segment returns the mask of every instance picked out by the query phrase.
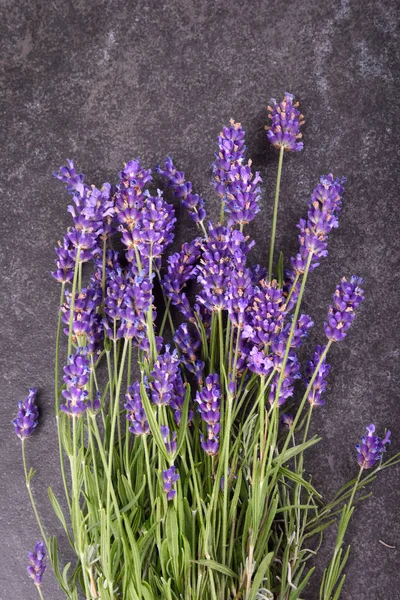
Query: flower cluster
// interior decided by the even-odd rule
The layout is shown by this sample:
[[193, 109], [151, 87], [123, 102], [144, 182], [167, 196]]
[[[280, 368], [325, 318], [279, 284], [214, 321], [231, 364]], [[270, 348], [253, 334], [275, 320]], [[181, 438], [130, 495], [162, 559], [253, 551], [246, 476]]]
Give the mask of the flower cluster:
[[176, 469], [177, 468], [173, 465], [166, 470], [162, 472], [162, 474], [164, 485], [164, 491], [167, 495], [167, 501], [173, 500], [176, 494], [175, 484], [179, 480], [180, 476]]
[[15, 432], [18, 437], [23, 440], [32, 435], [38, 423], [39, 412], [35, 403], [37, 391], [36, 388], [30, 388], [28, 396], [25, 400], [18, 402], [18, 410], [17, 417], [11, 422], [14, 426]]
[[33, 579], [35, 586], [40, 586], [42, 582], [43, 575], [45, 571], [46, 567], [46, 555], [45, 544], [39, 540], [35, 545], [33, 551], [28, 553], [28, 558], [29, 564], [27, 568], [28, 574]]
[[[73, 308], [72, 327], [72, 342], [82, 345], [86, 342], [89, 352], [94, 353], [99, 350], [102, 341], [104, 336], [100, 310], [102, 299], [101, 282], [94, 276], [90, 281], [87, 287], [81, 289], [75, 296]], [[65, 295], [65, 304], [61, 307], [62, 315], [62, 320], [65, 325], [64, 332], [68, 336], [70, 319], [72, 293], [66, 290]]]
[[201, 433], [201, 444], [203, 449], [209, 456], [217, 455], [219, 447], [220, 417], [221, 388], [219, 382], [219, 378], [217, 374], [211, 374], [206, 378], [205, 385], [202, 390], [197, 392], [195, 400], [198, 404], [198, 411], [202, 419], [206, 423], [207, 429], [207, 438]]
[[193, 329], [193, 332], [189, 331], [188, 325], [183, 322], [176, 330], [174, 337], [174, 341], [181, 353], [181, 362], [189, 372], [193, 373], [196, 378], [198, 384], [202, 386], [203, 384], [203, 372], [205, 365], [203, 361], [198, 358], [198, 352], [201, 346], [201, 339], [197, 329]]
[[330, 341], [340, 341], [344, 339], [355, 317], [355, 311], [364, 299], [364, 293], [360, 286], [364, 282], [361, 278], [354, 276], [348, 281], [344, 276], [337, 286], [333, 298], [333, 302], [329, 309], [328, 319], [324, 325], [326, 335]]
[[367, 436], [363, 436], [361, 439], [361, 443], [356, 445], [355, 447], [357, 451], [357, 461], [360, 467], [364, 469], [372, 468], [376, 463], [382, 459], [383, 453], [386, 449], [386, 444], [390, 444], [390, 438], [391, 432], [387, 431], [383, 439], [382, 439], [375, 435], [375, 425], [373, 424], [366, 427], [367, 431]]
[[[106, 283], [106, 293], [104, 310], [106, 317], [103, 321], [105, 330], [110, 339], [132, 339], [140, 349], [148, 353], [150, 349], [150, 345], [147, 328], [149, 324], [147, 317], [149, 311], [153, 305], [152, 285], [148, 276], [144, 274], [140, 275], [129, 275], [118, 266], [110, 271]], [[161, 338], [156, 338], [157, 349], [160, 349], [162, 342]], [[156, 317], [156, 312], [151, 310], [152, 323]]]
[[157, 360], [151, 373], [152, 380], [149, 384], [151, 392], [151, 398], [154, 404], [160, 406], [169, 405], [171, 401], [176, 399], [176, 392], [181, 392], [179, 384], [181, 382], [180, 367], [180, 361], [176, 349], [171, 353], [168, 345], [163, 355], [159, 355]]
[[[64, 375], [63, 380], [67, 387], [61, 392], [67, 402], [59, 407], [66, 413], [71, 416], [79, 416], [85, 412], [92, 405], [88, 398], [89, 393], [86, 388], [90, 377], [90, 362], [86, 348], [78, 348], [75, 354], [71, 354], [68, 360], [68, 364], [64, 368]], [[93, 405], [95, 410], [98, 407]]]
[[127, 412], [127, 418], [131, 423], [129, 431], [135, 435], [146, 435], [150, 433], [150, 429], [142, 403], [140, 389], [140, 382], [135, 382], [134, 384], [128, 387], [128, 391], [125, 397], [126, 398], [126, 402], [124, 406]]
[[188, 282], [196, 278], [197, 272], [196, 266], [200, 255], [200, 240], [197, 238], [191, 242], [183, 244], [180, 252], [174, 253], [167, 260], [167, 271], [163, 278], [162, 285], [167, 296], [171, 301], [173, 305], [177, 307], [187, 320], [194, 320], [193, 310], [184, 291]]
[[268, 106], [270, 120], [272, 125], [268, 127], [267, 137], [271, 144], [278, 148], [282, 147], [287, 151], [297, 152], [303, 150], [303, 143], [298, 141], [303, 136], [300, 132], [300, 127], [304, 124], [303, 116], [298, 109], [299, 103], [294, 101], [294, 96], [286, 92], [283, 100], [280, 104], [273, 98], [270, 102], [272, 106]]
[[[311, 406], [323, 406], [326, 401], [321, 397], [326, 388], [327, 384], [327, 379], [330, 369], [330, 365], [326, 363], [325, 357], [319, 368], [308, 395], [307, 399]], [[307, 362], [306, 369], [306, 383], [308, 384], [315, 372], [318, 364], [325, 350], [325, 346], [317, 346], [313, 356], [313, 359]]]
[[173, 189], [175, 197], [181, 200], [183, 206], [187, 209], [192, 220], [199, 225], [203, 225], [206, 216], [206, 212], [204, 206], [204, 200], [197, 194], [192, 194], [192, 183], [185, 180], [185, 173], [177, 171], [172, 160], [169, 156], [165, 162], [164, 170], [159, 165], [156, 170], [167, 179], [168, 185]]
[[299, 252], [296, 256], [291, 258], [291, 266], [296, 275], [304, 272], [311, 255], [311, 260], [309, 268], [310, 272], [316, 268], [319, 264], [319, 259], [327, 256], [327, 243], [328, 235], [333, 228], [338, 227], [338, 215], [340, 211], [342, 200], [344, 179], [334, 178], [332, 174], [320, 177], [320, 182], [314, 190], [308, 204], [307, 219], [300, 219], [299, 223], [296, 227], [301, 231], [298, 237], [300, 246]]
[[100, 190], [93, 186], [89, 187], [84, 182], [84, 176], [76, 172], [73, 161], [68, 160], [68, 166], [61, 167], [58, 173], [54, 173], [55, 177], [65, 183], [67, 191], [72, 193], [74, 204], [69, 206], [68, 210], [72, 215], [74, 226], [68, 229], [67, 233], [63, 240], [55, 250], [57, 255], [56, 264], [57, 268], [53, 275], [56, 280], [62, 283], [70, 283], [73, 278], [73, 273], [78, 257], [80, 262], [87, 262], [97, 255], [101, 250], [102, 242], [114, 232], [113, 221], [115, 214], [114, 203], [110, 184], [105, 183]]
[[210, 222], [209, 229], [209, 237], [202, 242], [202, 255], [199, 267], [197, 280], [202, 289], [197, 298], [198, 302], [203, 305], [210, 312], [215, 312], [228, 308], [228, 290], [233, 273], [245, 263], [246, 255], [254, 244], [248, 242], [248, 238], [239, 231], [222, 226], [214, 227]]
[[213, 164], [214, 184], [215, 189], [222, 199], [228, 218], [228, 226], [232, 226], [237, 224], [244, 225], [252, 221], [259, 210], [258, 203], [261, 191], [258, 185], [262, 180], [258, 171], [254, 177], [251, 168], [251, 160], [246, 165], [244, 154], [245, 148], [244, 141], [245, 133], [240, 124], [231, 120], [230, 127], [224, 127], [218, 138], [219, 149]]
[[150, 262], [155, 261], [156, 266], [160, 267], [160, 258], [165, 249], [173, 240], [173, 232], [176, 219], [173, 207], [163, 199], [161, 191], [157, 191], [157, 196], [152, 197], [146, 187], [152, 180], [151, 171], [142, 168], [138, 159], [129, 162], [120, 173], [120, 181], [115, 196], [115, 208], [119, 225], [119, 229], [122, 233], [122, 242], [126, 247], [126, 257], [136, 274], [140, 274], [144, 270], [149, 272], [151, 268]]

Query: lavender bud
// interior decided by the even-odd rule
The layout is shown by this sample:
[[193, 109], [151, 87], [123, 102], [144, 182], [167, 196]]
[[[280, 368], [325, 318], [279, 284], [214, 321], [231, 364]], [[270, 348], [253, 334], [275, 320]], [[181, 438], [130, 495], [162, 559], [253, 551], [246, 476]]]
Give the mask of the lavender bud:
[[28, 397], [25, 400], [18, 402], [18, 410], [17, 417], [11, 422], [14, 426], [16, 435], [22, 440], [23, 440], [32, 435], [38, 423], [39, 412], [35, 403], [37, 391], [36, 388], [30, 388]]
[[33, 580], [36, 586], [40, 586], [42, 582], [42, 578], [46, 567], [46, 553], [45, 546], [43, 542], [39, 541], [35, 545], [33, 552], [29, 552], [28, 555], [29, 564], [27, 568], [28, 574]]
[[348, 281], [344, 276], [336, 288], [333, 298], [333, 303], [329, 309], [327, 322], [324, 322], [325, 332], [329, 340], [334, 341], [341, 341], [345, 338], [350, 327], [355, 317], [355, 312], [358, 307], [365, 298], [363, 290], [359, 286], [364, 282], [361, 278], [354, 276]]
[[176, 490], [173, 485], [179, 480], [180, 476], [173, 464], [170, 468], [162, 472], [162, 475], [164, 483], [164, 491], [167, 495], [168, 501], [173, 499], [176, 494]]
[[360, 467], [366, 469], [372, 468], [376, 463], [382, 459], [383, 453], [386, 449], [386, 444], [390, 444], [390, 438], [391, 432], [387, 431], [383, 439], [380, 438], [374, 435], [375, 431], [375, 425], [373, 424], [366, 427], [368, 434], [361, 438], [361, 443], [356, 445], [355, 447], [357, 451], [357, 461]]
[[267, 135], [268, 139], [272, 145], [278, 148], [284, 147], [286, 151], [294, 152], [303, 150], [303, 143], [296, 141], [303, 136], [300, 132], [300, 128], [304, 123], [303, 116], [298, 109], [299, 102], [294, 102], [294, 96], [286, 92], [283, 100], [279, 105], [275, 99], [271, 99], [271, 103], [272, 107], [268, 105], [269, 117], [272, 122], [268, 129]]

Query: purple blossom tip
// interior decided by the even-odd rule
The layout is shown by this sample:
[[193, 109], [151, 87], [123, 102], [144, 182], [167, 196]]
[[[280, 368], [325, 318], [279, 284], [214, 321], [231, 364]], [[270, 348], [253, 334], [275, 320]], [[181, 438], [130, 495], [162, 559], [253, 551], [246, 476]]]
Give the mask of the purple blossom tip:
[[386, 445], [390, 443], [391, 432], [388, 429], [383, 439], [375, 435], [376, 425], [372, 424], [366, 427], [367, 435], [362, 437], [360, 443], [355, 446], [357, 453], [357, 461], [360, 467], [364, 469], [372, 468], [375, 464], [381, 460], [386, 449]]
[[33, 580], [36, 586], [40, 586], [42, 582], [42, 578], [46, 567], [46, 555], [45, 544], [39, 540], [35, 545], [34, 550], [28, 553], [28, 557], [29, 563], [27, 570], [29, 575]]
[[332, 341], [341, 341], [345, 338], [350, 327], [355, 317], [355, 312], [360, 304], [365, 300], [364, 292], [360, 286], [363, 284], [363, 279], [354, 275], [349, 282], [344, 276], [337, 286], [333, 298], [333, 302], [329, 309], [327, 322], [324, 325], [327, 338]]
[[271, 99], [271, 106], [268, 106], [269, 116], [271, 120], [271, 124], [268, 128], [267, 137], [272, 145], [278, 148], [283, 148], [287, 151], [295, 152], [303, 150], [303, 143], [298, 140], [303, 136], [300, 132], [300, 127], [304, 124], [304, 120], [303, 116], [298, 109], [300, 103], [294, 101], [295, 99], [293, 95], [286, 92], [283, 100], [279, 104], [275, 99]]
[[17, 436], [22, 440], [26, 439], [32, 435], [38, 423], [39, 412], [35, 402], [36, 400], [37, 388], [29, 388], [29, 394], [26, 399], [18, 403], [18, 410], [17, 417], [12, 422]]
[[167, 501], [173, 500], [176, 494], [175, 484], [179, 480], [180, 476], [176, 469], [177, 468], [173, 465], [166, 470], [162, 472], [162, 474], [164, 485], [164, 491], [167, 495]]

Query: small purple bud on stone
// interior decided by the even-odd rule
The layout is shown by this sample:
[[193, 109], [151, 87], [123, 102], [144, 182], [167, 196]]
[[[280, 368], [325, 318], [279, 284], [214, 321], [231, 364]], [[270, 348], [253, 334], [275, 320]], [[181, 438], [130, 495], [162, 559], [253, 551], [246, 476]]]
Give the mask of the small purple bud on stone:
[[34, 388], [30, 388], [28, 397], [24, 400], [18, 403], [18, 410], [17, 417], [11, 422], [14, 426], [15, 432], [18, 437], [23, 440], [32, 435], [38, 423], [39, 412], [35, 403], [37, 390]]
[[46, 552], [44, 542], [38, 541], [35, 546], [33, 552], [29, 552], [28, 555], [29, 564], [27, 568], [28, 574], [33, 580], [36, 586], [40, 586], [42, 582], [42, 578], [46, 567]]
[[364, 469], [368, 469], [373, 467], [378, 462], [382, 459], [383, 453], [386, 449], [386, 444], [390, 444], [390, 437], [391, 433], [388, 429], [383, 439], [380, 438], [374, 435], [375, 431], [375, 425], [372, 424], [367, 427], [367, 435], [362, 437], [360, 443], [355, 446], [357, 453], [357, 461], [360, 467]]

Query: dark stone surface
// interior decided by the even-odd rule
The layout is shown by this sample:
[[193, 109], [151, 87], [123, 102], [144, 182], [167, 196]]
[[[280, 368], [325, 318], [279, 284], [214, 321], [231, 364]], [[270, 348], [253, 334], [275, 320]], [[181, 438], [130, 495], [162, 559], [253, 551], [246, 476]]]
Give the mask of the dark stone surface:
[[[25, 573], [26, 554], [39, 536], [23, 482], [19, 443], [9, 426], [18, 400], [25, 396], [28, 386], [37, 385], [42, 416], [39, 432], [28, 444], [29, 463], [38, 469], [33, 490], [49, 531], [60, 532], [47, 500], [47, 484], [61, 490], [53, 413], [53, 352], [59, 287], [49, 276], [53, 261], [53, 247], [69, 223], [66, 195], [50, 173], [71, 156], [92, 182], [112, 181], [122, 162], [138, 155], [149, 167], [170, 153], [207, 201], [213, 217], [219, 211], [209, 181], [215, 141], [221, 125], [233, 117], [246, 128], [248, 150], [264, 180], [263, 210], [250, 230], [257, 241], [256, 256], [265, 264], [277, 157], [265, 140], [266, 105], [269, 97], [290, 91], [300, 98], [306, 118], [304, 152], [285, 160], [277, 244], [287, 253], [296, 250], [295, 223], [305, 210], [305, 201], [320, 175], [331, 171], [349, 178], [340, 229], [331, 236], [329, 257], [312, 276], [305, 301], [317, 323], [307, 348], [323, 340], [322, 323], [334, 286], [341, 275], [363, 274], [367, 300], [347, 340], [334, 349], [326, 406], [317, 413], [311, 429], [324, 437], [319, 449], [309, 453], [307, 469], [314, 474], [314, 482], [328, 496], [356, 472], [353, 445], [370, 421], [393, 430], [392, 452], [400, 449], [399, 393], [398, 242], [400, 231], [397, 187], [398, 153], [398, 17], [394, 0], [312, 2], [175, 0], [171, 1], [33, 1], [3, 0], [0, 4], [2, 29], [1, 68], [2, 143], [1, 164], [2, 221], [1, 226], [1, 414], [0, 529], [3, 549], [0, 561], [0, 600], [32, 600], [36, 593]], [[382, 473], [373, 488], [373, 496], [357, 511], [347, 538], [352, 548], [343, 600], [391, 600], [399, 598], [400, 527], [398, 509], [399, 469]], [[323, 546], [313, 587], [302, 595], [308, 600], [317, 599], [317, 584], [329, 548]], [[46, 599], [62, 599], [49, 568], [43, 588]], [[195, 233], [186, 216], [180, 224], [180, 238]], [[380, 540], [397, 547], [389, 550]]]

